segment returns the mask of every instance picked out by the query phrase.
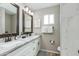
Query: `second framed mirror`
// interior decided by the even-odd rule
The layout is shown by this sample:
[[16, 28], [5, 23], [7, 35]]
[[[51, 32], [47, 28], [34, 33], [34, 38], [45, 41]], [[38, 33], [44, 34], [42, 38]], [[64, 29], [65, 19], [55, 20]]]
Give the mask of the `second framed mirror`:
[[33, 16], [28, 14], [23, 10], [22, 12], [23, 14], [23, 34], [29, 34], [33, 33]]

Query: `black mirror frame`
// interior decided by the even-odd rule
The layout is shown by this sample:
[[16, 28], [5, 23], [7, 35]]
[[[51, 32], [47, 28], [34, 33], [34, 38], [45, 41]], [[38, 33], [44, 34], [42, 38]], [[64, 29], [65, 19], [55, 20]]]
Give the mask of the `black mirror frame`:
[[10, 3], [17, 8], [17, 22], [16, 31], [17, 33], [15, 34], [19, 35], [19, 6], [14, 3]]
[[25, 32], [24, 30], [25, 30], [24, 26], [25, 28], [25, 16], [24, 15], [25, 13], [23, 9], [22, 12], [23, 18], [22, 16], [23, 21], [22, 22], [23, 26], [21, 27], [23, 27], [23, 34], [30, 34], [30, 36], [32, 32], [33, 34], [33, 16], [28, 14], [26, 15], [29, 15], [31, 18], [31, 32]]

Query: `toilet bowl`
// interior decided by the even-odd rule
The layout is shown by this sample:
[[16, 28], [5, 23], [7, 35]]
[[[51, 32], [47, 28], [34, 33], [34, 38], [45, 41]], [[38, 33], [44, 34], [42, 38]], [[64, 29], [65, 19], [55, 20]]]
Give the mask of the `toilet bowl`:
[[59, 52], [61, 49], [59, 45], [57, 49]]

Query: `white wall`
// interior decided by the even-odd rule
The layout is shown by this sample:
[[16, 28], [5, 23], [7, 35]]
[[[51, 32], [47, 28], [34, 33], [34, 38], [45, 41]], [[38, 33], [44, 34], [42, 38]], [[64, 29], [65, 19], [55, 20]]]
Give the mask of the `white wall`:
[[[57, 6], [46, 8], [38, 10], [34, 12], [34, 19], [32, 20], [36, 20], [40, 19], [41, 21], [41, 27], [39, 28], [34, 28], [34, 32], [37, 33], [41, 33], [41, 28], [43, 24], [43, 16], [47, 14], [54, 14], [55, 16], [55, 26], [54, 24], [55, 28], [55, 33], [53, 34], [42, 34], [42, 38], [41, 43], [42, 41], [41, 45], [41, 49], [49, 50], [53, 51], [57, 51], [57, 48], [60, 44], [60, 37], [59, 33], [60, 35], [59, 31], [60, 32], [59, 26], [60, 28], [59, 21], [60, 23], [59, 19], [60, 21], [60, 6], [58, 4]], [[50, 44], [50, 40], [56, 41], [55, 42], [55, 44], [53, 45]]]
[[7, 13], [5, 13], [5, 31], [8, 31], [8, 33], [16, 33], [16, 29], [18, 29], [16, 27], [17, 23], [17, 19], [16, 14], [12, 15]]
[[[1, 8], [0, 9], [0, 34], [6, 33], [5, 32], [5, 9]], [[3, 42], [4, 41], [3, 38], [0, 38], [0, 42]]]
[[60, 35], [61, 41], [61, 47], [62, 51], [61, 49], [61, 55], [72, 56], [72, 55], [76, 56], [79, 55], [78, 53], [79, 47], [79, 4], [75, 3], [71, 4], [71, 3], [67, 4], [61, 4], [60, 7], [60, 31], [61, 29], [60, 33], [61, 37]]
[[1, 8], [0, 9], [0, 34], [5, 33], [5, 9]]
[[8, 33], [11, 33], [12, 31], [11, 27], [12, 23], [11, 22], [12, 20], [11, 15], [10, 15], [6, 13], [5, 14], [5, 31], [8, 31]]
[[12, 33], [16, 33], [17, 25], [16, 27], [17, 23], [17, 15], [15, 14], [13, 15], [11, 15], [11, 31]]

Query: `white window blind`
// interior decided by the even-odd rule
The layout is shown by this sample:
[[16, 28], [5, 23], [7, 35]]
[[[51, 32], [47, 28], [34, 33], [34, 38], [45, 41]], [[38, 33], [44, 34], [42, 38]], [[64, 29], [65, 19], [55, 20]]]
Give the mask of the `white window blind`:
[[52, 14], [48, 15], [44, 15], [44, 25], [47, 24], [54, 24], [54, 15]]

